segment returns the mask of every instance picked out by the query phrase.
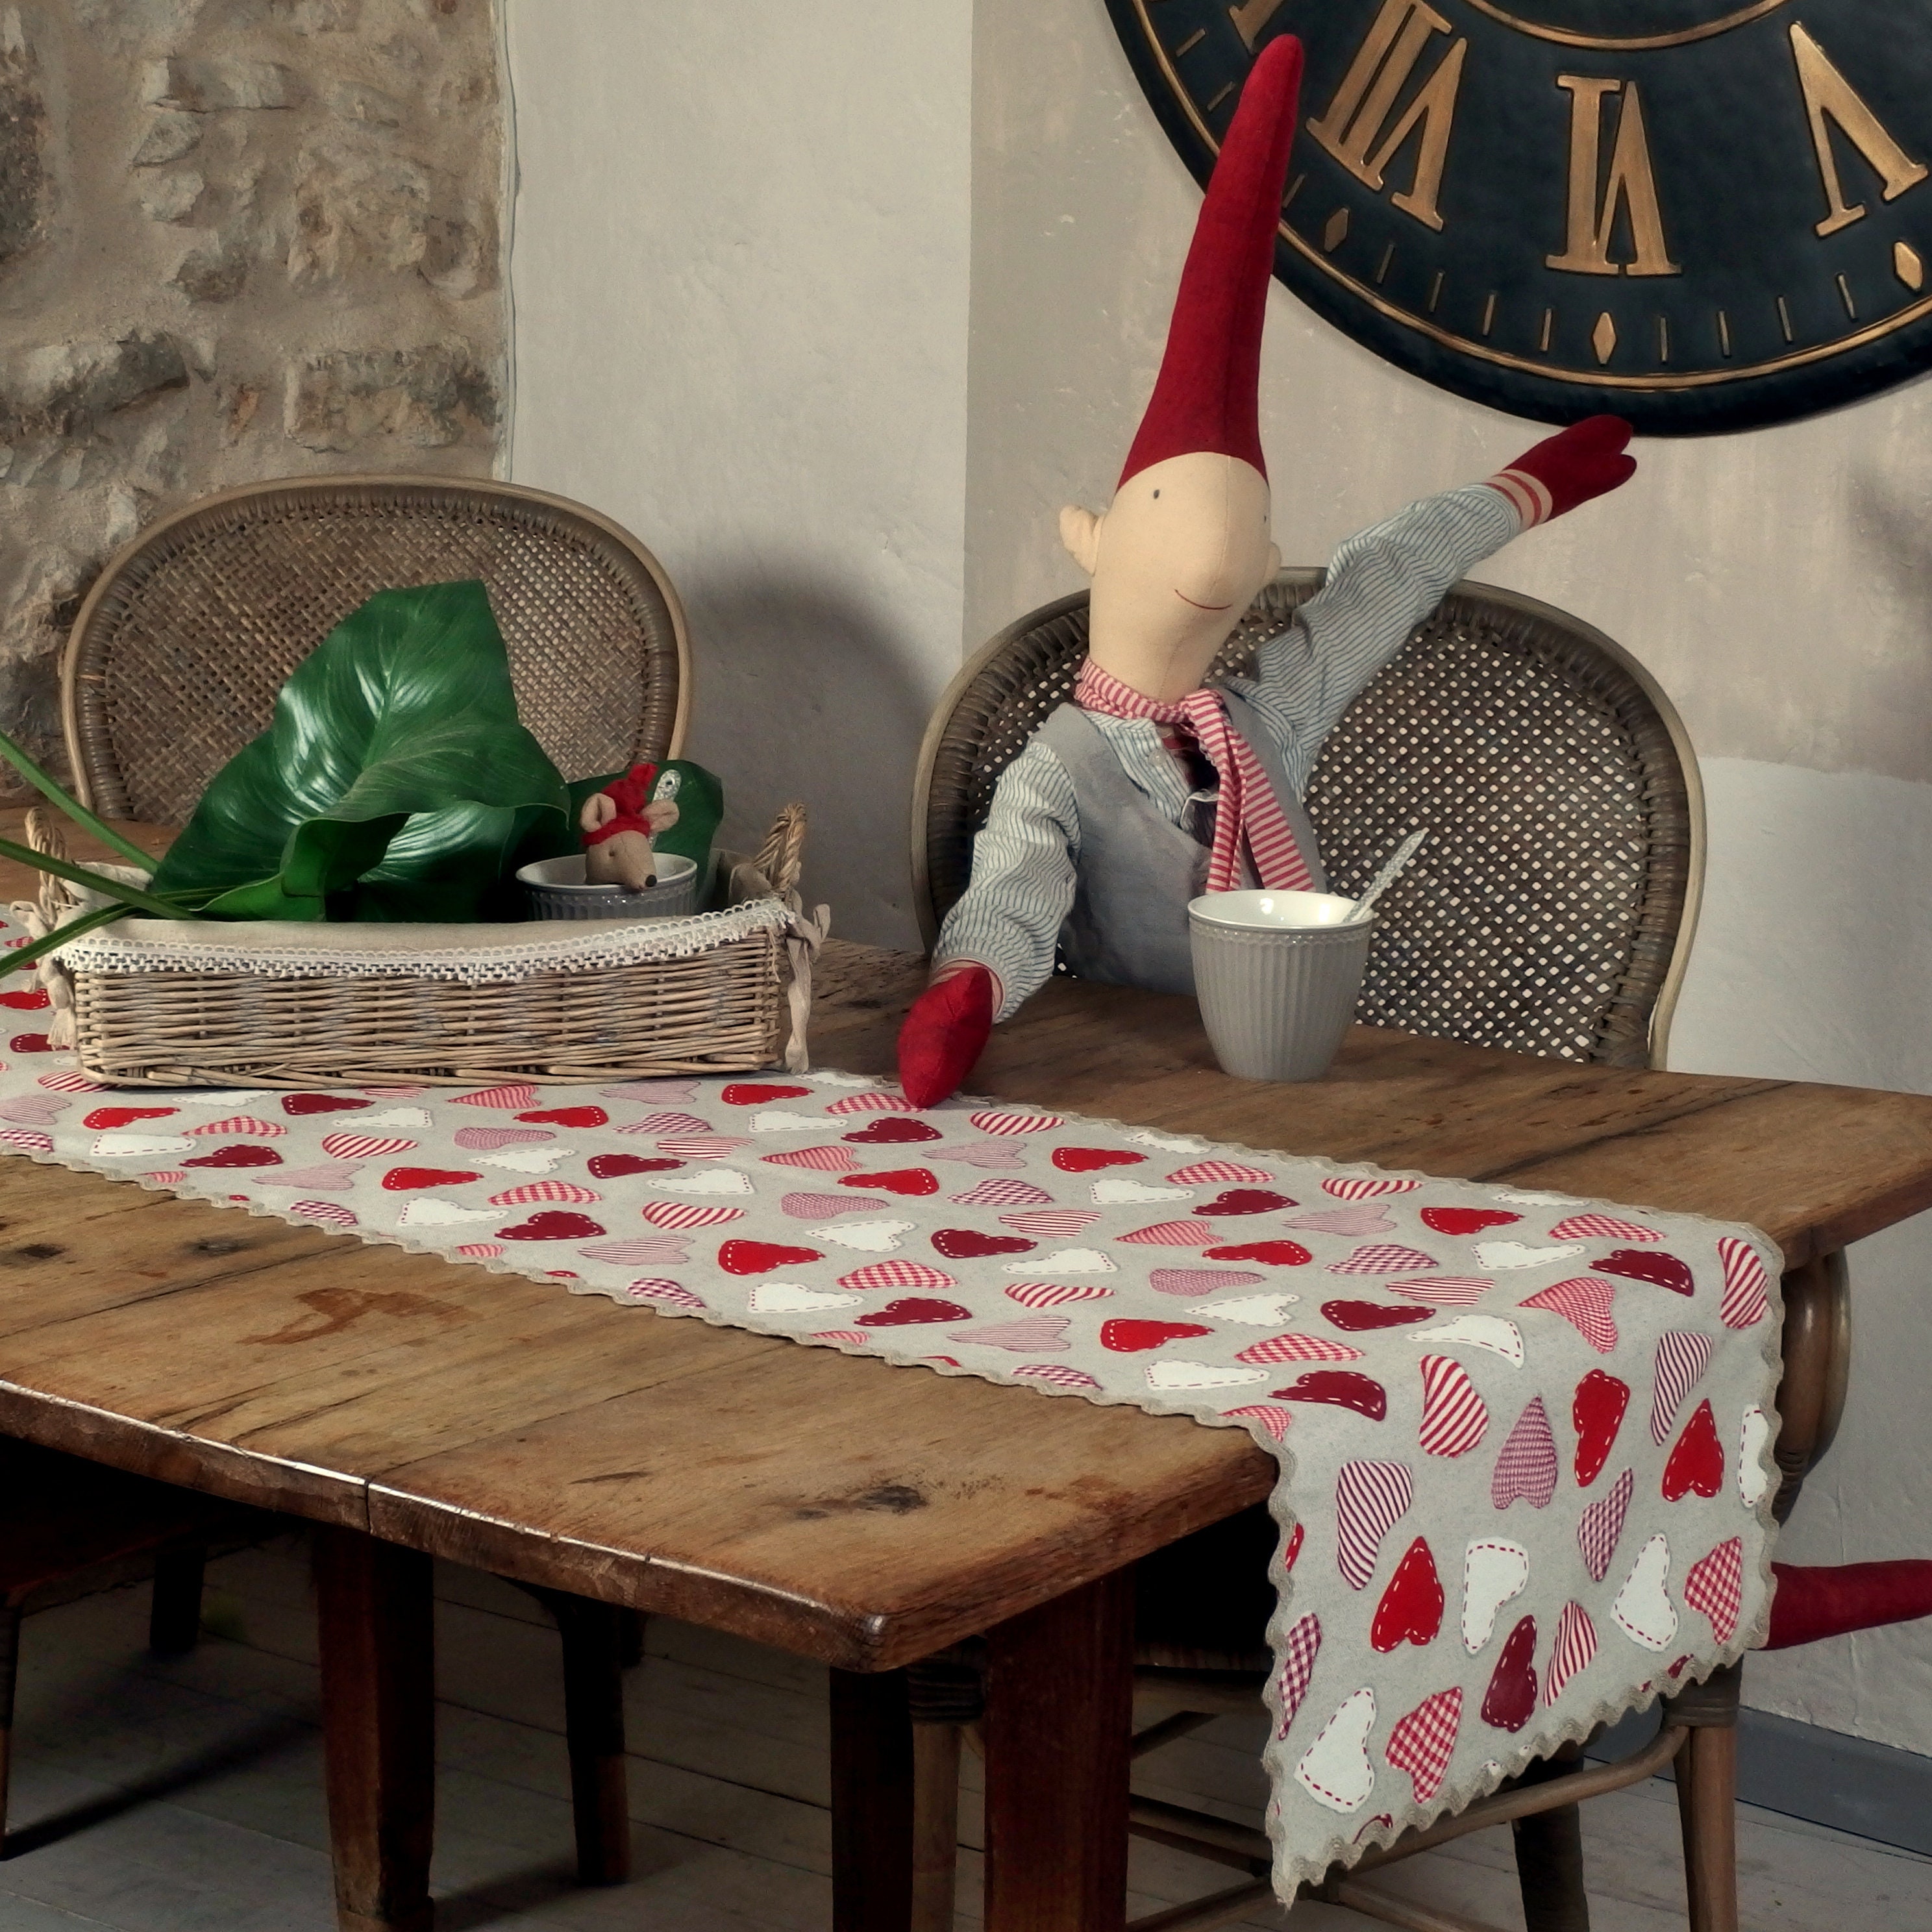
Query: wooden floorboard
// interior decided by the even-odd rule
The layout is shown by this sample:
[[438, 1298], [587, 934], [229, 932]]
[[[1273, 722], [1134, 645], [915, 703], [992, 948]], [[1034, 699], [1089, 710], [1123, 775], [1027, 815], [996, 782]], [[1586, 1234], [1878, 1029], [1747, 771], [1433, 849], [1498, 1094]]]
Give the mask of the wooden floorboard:
[[[440, 1820], [435, 1880], [442, 1932], [619, 1932], [647, 1924], [689, 1932], [818, 1932], [830, 1922], [824, 1674], [813, 1664], [694, 1627], [656, 1618], [628, 1692], [636, 1876], [624, 1888], [586, 1892], [574, 1886], [557, 1640], [538, 1604], [496, 1579], [446, 1568], [438, 1581]], [[15, 1822], [29, 1834], [50, 1815], [82, 1816], [81, 1828], [0, 1863], [0, 1932], [323, 1932], [332, 1926], [317, 1732], [313, 1616], [303, 1552], [293, 1538], [214, 1564], [207, 1606], [212, 1634], [192, 1656], [161, 1664], [144, 1655], [145, 1592], [117, 1589], [44, 1613], [27, 1625], [17, 1743]], [[1739, 1834], [1747, 1932], [1919, 1932], [1932, 1921], [1932, 1861], [1761, 1813], [1747, 1813]], [[1598, 1802], [1586, 1816], [1596, 1932], [1676, 1932], [1683, 1922], [1673, 1792], [1658, 1783]], [[1150, 1793], [1252, 1822], [1258, 1816], [1260, 1720], [1225, 1719], [1143, 1765], [1138, 1782]], [[1503, 1926], [1520, 1922], [1506, 1833], [1482, 1834], [1383, 1876], [1390, 1887]], [[1216, 1870], [1179, 1855], [1138, 1846], [1132, 1862], [1133, 1910], [1146, 1912], [1225, 1883]], [[959, 1928], [978, 1927], [979, 1766], [967, 1754]], [[1369, 1922], [1344, 1910], [1309, 1905], [1294, 1914], [1292, 1932], [1365, 1932]], [[1280, 1928], [1280, 1916], [1262, 1912], [1244, 1923]]]

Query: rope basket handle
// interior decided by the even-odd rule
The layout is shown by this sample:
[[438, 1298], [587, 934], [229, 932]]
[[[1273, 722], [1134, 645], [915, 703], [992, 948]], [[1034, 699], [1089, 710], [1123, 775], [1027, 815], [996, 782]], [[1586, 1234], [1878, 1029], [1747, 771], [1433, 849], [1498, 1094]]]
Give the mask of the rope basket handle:
[[798, 902], [796, 895], [802, 867], [802, 854], [808, 817], [803, 804], [794, 801], [782, 806], [754, 862], [757, 869], [764, 874], [776, 896], [795, 907]]

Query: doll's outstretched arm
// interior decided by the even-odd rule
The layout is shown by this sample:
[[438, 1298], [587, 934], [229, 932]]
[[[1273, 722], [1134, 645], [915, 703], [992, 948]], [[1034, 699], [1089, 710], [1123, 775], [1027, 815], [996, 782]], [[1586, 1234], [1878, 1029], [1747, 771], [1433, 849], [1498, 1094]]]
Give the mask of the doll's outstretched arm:
[[1058, 757], [1036, 740], [1001, 774], [986, 826], [976, 838], [971, 883], [944, 920], [934, 955], [932, 984], [909, 1012], [898, 1042], [902, 1089], [916, 1106], [932, 1106], [958, 1089], [976, 1060], [995, 1018], [1007, 1016], [1051, 976], [1058, 932], [1074, 902], [1079, 842], [1078, 814], [1071, 783]]

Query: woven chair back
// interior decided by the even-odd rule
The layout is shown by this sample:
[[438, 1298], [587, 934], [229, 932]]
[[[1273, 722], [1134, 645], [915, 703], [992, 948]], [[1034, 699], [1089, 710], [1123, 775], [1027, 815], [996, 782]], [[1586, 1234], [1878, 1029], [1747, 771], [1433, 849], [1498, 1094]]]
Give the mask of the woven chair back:
[[206, 499], [154, 526], [110, 562], [80, 610], [64, 656], [62, 708], [69, 754], [84, 800], [107, 815], [172, 825], [184, 821], [215, 772], [269, 723], [277, 692], [294, 668], [341, 620], [378, 590], [472, 578], [483, 581], [506, 645], [522, 719], [568, 779], [676, 754], [690, 697], [684, 616], [673, 586], [654, 558], [626, 531], [581, 506], [514, 486], [484, 481], [387, 476], [292, 480], [257, 484]]
[[[1418, 859], [1385, 896], [1356, 1017], [1367, 1024], [1567, 1059], [1618, 1065], [1661, 1064], [1670, 1010], [1689, 950], [1703, 866], [1702, 803], [1694, 754], [1670, 702], [1636, 662], [1602, 634], [1553, 608], [1511, 592], [1460, 584], [1352, 705], [1324, 746], [1305, 799], [1334, 891], [1355, 895], [1412, 827], [1432, 832]], [[935, 712], [922, 756], [913, 812], [915, 902], [928, 944], [969, 880], [972, 836], [985, 821], [998, 776], [1071, 688], [1087, 644], [1084, 593], [1036, 610], [992, 640], [964, 668]], [[1286, 572], [1258, 597], [1210, 669], [1210, 676], [1250, 672], [1259, 646], [1288, 628], [1324, 573]]]

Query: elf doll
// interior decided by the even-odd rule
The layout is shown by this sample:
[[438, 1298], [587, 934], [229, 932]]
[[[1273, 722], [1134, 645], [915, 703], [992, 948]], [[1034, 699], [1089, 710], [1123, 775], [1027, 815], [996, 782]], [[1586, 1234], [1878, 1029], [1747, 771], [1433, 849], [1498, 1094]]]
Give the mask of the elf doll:
[[1186, 906], [1198, 893], [1243, 887], [1324, 890], [1321, 857], [1300, 797], [1325, 736], [1454, 581], [1522, 532], [1619, 485], [1634, 473], [1627, 424], [1599, 416], [1538, 444], [1494, 478], [1428, 498], [1342, 544], [1323, 588], [1284, 634], [1262, 646], [1254, 675], [1202, 685], [1209, 665], [1256, 596], [1280, 570], [1257, 411], [1260, 346], [1303, 60], [1299, 41], [1280, 37], [1256, 62], [1210, 180], [1184, 268], [1160, 375], [1108, 512], [1063, 511], [1062, 540], [1091, 580], [1088, 652], [1070, 703], [1055, 710], [1002, 775], [975, 849], [971, 882], [942, 926], [930, 985], [909, 1012], [898, 1041], [902, 1088], [916, 1106], [935, 1104], [962, 1084], [990, 1033], [1051, 976], [1057, 946], [1080, 976], [1169, 993], [1193, 992]]

